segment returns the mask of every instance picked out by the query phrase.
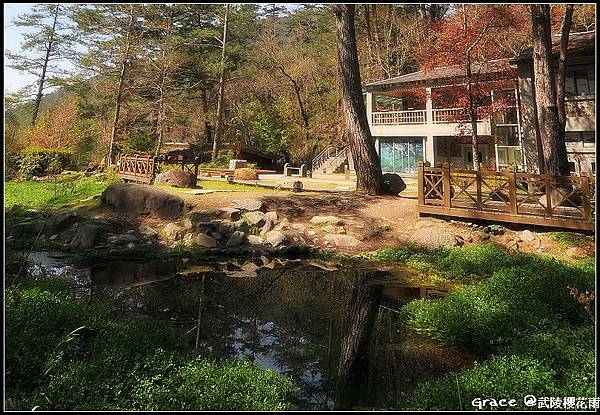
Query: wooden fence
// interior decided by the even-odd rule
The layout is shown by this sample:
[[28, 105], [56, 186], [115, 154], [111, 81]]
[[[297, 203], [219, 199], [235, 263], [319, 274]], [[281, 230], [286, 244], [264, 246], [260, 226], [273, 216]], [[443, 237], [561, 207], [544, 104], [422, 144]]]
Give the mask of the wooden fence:
[[507, 172], [460, 170], [452, 170], [446, 162], [440, 167], [430, 167], [429, 163], [418, 162], [418, 213], [423, 213], [495, 221], [510, 222], [586, 230], [594, 230], [595, 216], [595, 194], [594, 177], [583, 176], [560, 176]]
[[156, 159], [151, 156], [134, 156], [124, 155], [119, 159], [118, 172], [120, 177], [127, 181], [133, 181], [145, 183], [152, 183], [155, 177], [156, 163]]

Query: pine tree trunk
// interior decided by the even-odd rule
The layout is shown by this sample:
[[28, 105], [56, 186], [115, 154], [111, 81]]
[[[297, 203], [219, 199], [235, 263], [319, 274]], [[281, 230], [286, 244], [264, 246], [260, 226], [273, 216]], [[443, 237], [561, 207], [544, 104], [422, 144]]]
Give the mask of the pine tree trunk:
[[566, 5], [564, 18], [561, 31], [561, 38], [557, 85], [557, 103], [558, 117], [560, 125], [560, 130], [562, 137], [565, 133], [566, 123], [565, 100], [565, 89], [566, 67], [567, 49], [572, 20], [573, 10], [574, 6], [571, 4]]
[[336, 409], [349, 409], [360, 402], [361, 397], [365, 392], [368, 375], [368, 352], [372, 334], [380, 304], [384, 286], [367, 284], [368, 273], [360, 272], [357, 276], [349, 303], [346, 312], [347, 317], [344, 326], [344, 333], [342, 339], [337, 381], [335, 405]]
[[539, 128], [542, 147], [545, 174], [556, 175], [569, 175], [569, 169], [564, 135], [560, 135], [560, 125], [557, 108], [556, 87], [551, 58], [551, 33], [550, 6], [546, 4], [531, 4], [533, 50], [533, 64], [535, 84], [536, 105], [539, 121]]
[[227, 34], [228, 28], [228, 17], [230, 5], [228, 3], [225, 10], [223, 32], [222, 51], [220, 67], [219, 90], [219, 94], [217, 106], [217, 116], [212, 153], [212, 161], [215, 161], [218, 155], [221, 140], [223, 125], [223, 108], [225, 88], [224, 73], [225, 69]]
[[133, 9], [131, 7], [126, 39], [126, 47], [121, 64], [121, 70], [119, 76], [117, 94], [115, 98], [115, 111], [112, 124], [111, 136], [107, 156], [107, 165], [110, 166], [113, 164], [113, 151], [114, 143], [116, 140], [117, 130], [120, 114], [126, 72], [128, 65], [131, 43], [131, 34], [133, 29], [134, 17]]
[[54, 41], [54, 38], [57, 21], [60, 5], [56, 5], [54, 16], [52, 29], [50, 35], [46, 49], [46, 52], [42, 69], [42, 73], [39, 82], [38, 89], [35, 100], [34, 105], [34, 109], [31, 124], [29, 125], [34, 126], [37, 120], [39, 109], [43, 95], [43, 90], [46, 77], [47, 68], [49, 61]]
[[210, 122], [208, 118], [208, 104], [207, 91], [203, 87], [201, 98], [202, 102], [202, 106], [204, 118], [204, 140], [206, 144], [211, 143], [212, 139], [212, 128]]
[[362, 93], [354, 26], [354, 5], [344, 4], [337, 4], [335, 10], [336, 16], [338, 68], [341, 84], [342, 100], [352, 156], [357, 177], [357, 191], [372, 194], [383, 194], [381, 166], [380, 162], [369, 127]]

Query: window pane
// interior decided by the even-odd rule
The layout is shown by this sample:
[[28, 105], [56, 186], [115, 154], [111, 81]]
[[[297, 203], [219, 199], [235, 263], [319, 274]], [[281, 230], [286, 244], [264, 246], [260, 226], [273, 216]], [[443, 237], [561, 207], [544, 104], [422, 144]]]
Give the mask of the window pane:
[[568, 72], [566, 73], [565, 86], [566, 94], [573, 95], [577, 92], [575, 90], [574, 73], [572, 72]]
[[588, 83], [587, 72], [576, 72], [576, 77], [577, 93], [580, 94], [588, 94], [589, 92], [589, 85]]
[[590, 94], [595, 94], [595, 73], [593, 69], [588, 71], [589, 89]]

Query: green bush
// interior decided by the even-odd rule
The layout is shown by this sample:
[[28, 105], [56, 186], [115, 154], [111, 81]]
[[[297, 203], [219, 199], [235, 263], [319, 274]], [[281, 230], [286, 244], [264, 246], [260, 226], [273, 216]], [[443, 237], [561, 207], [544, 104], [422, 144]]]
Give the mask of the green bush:
[[44, 176], [50, 174], [56, 174], [66, 169], [71, 169], [75, 167], [74, 160], [74, 156], [72, 151], [68, 149], [57, 149], [29, 148], [17, 153], [13, 161], [17, 167], [19, 172], [28, 176]]
[[229, 160], [234, 159], [235, 157], [234, 152], [230, 150], [223, 151], [223, 150], [219, 152], [215, 161], [210, 161], [198, 164], [200, 168], [222, 168], [227, 169], [229, 166]]
[[450, 373], [437, 380], [421, 384], [408, 395], [402, 409], [407, 410], [475, 410], [471, 403], [476, 398], [515, 399], [518, 406], [513, 409], [531, 409], [523, 405], [523, 396], [530, 394], [537, 396], [557, 396], [594, 397], [595, 358], [594, 353], [594, 329], [591, 325], [578, 329], [560, 329], [553, 332], [541, 332], [531, 336], [519, 339], [508, 351], [492, 358], [487, 362], [476, 363], [472, 369], [457, 373]]
[[112, 322], [107, 314], [75, 298], [67, 285], [56, 280], [20, 277], [19, 284], [6, 291], [6, 370], [7, 404], [10, 409], [29, 410], [34, 407], [51, 410], [274, 410], [290, 409], [289, 400], [294, 388], [291, 381], [272, 372], [261, 370], [257, 365], [247, 361], [217, 362], [193, 357], [186, 352], [181, 330], [154, 321]]
[[594, 273], [579, 264], [572, 266], [560, 261], [544, 258], [536, 258], [532, 256], [527, 264], [523, 263], [516, 267], [497, 269], [485, 282], [454, 290], [444, 299], [437, 301], [420, 300], [409, 303], [402, 310], [402, 314], [414, 328], [436, 339], [473, 350], [492, 351], [499, 346], [509, 344], [515, 339], [564, 322], [580, 323], [586, 320], [586, 316], [581, 306], [570, 296], [568, 287], [576, 287], [582, 290], [594, 289]]

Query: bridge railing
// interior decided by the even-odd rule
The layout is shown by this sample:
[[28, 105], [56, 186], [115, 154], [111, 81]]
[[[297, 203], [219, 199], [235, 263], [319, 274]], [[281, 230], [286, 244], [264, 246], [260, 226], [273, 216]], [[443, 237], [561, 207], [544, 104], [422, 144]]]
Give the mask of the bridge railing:
[[507, 172], [462, 170], [452, 170], [446, 162], [440, 167], [431, 167], [428, 163], [418, 162], [418, 213], [436, 214], [494, 221], [512, 222], [586, 230], [593, 230], [595, 221], [595, 207], [594, 177], [583, 176], [560, 176]]

